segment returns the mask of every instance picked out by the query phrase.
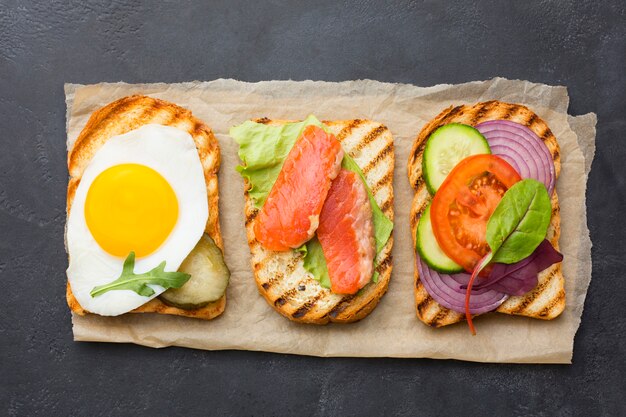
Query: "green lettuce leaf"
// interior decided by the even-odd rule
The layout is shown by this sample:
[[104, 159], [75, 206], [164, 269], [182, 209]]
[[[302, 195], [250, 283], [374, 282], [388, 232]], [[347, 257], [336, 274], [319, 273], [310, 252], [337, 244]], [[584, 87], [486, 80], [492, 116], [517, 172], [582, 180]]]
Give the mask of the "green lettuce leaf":
[[239, 145], [238, 154], [243, 164], [235, 168], [251, 185], [249, 195], [252, 199], [256, 208], [261, 208], [279, 174], [287, 155], [306, 126], [313, 125], [324, 127], [322, 123], [314, 116], [310, 115], [303, 122], [289, 123], [279, 126], [271, 126], [251, 121], [247, 121], [240, 125], [231, 128], [229, 134]]
[[[311, 115], [301, 122], [289, 123], [279, 126], [269, 126], [264, 124], [247, 121], [230, 129], [230, 136], [240, 145], [238, 154], [243, 164], [235, 169], [250, 183], [249, 195], [253, 200], [255, 207], [260, 209], [263, 205], [282, 168], [285, 158], [306, 126], [313, 125], [327, 129], [315, 116]], [[357, 173], [365, 185], [372, 209], [376, 248], [377, 255], [384, 247], [390, 237], [393, 227], [393, 222], [386, 217], [376, 202], [361, 170], [353, 159], [346, 152], [342, 162], [343, 168]], [[315, 237], [296, 250], [304, 254], [304, 268], [313, 275], [323, 287], [330, 288], [330, 282], [325, 258], [319, 240]], [[378, 272], [374, 271], [372, 278], [373, 283], [378, 281]]]
[[331, 288], [330, 278], [328, 272], [326, 260], [324, 256], [321, 244], [317, 238], [316, 236], [296, 250], [304, 254], [304, 268], [313, 275], [316, 280], [319, 281], [320, 285], [325, 288]]

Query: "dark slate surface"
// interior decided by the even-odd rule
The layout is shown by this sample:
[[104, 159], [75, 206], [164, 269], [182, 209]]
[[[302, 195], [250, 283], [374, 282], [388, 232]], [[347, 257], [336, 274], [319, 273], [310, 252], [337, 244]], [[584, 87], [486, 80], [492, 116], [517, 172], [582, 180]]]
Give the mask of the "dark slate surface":
[[[624, 1], [503, 2], [463, 1], [397, 2], [393, 7], [374, 0], [340, 4], [334, 1], [267, 2], [197, 1], [145, 2], [130, 6], [115, 0], [106, 8], [90, 0], [65, 2], [1, 0], [0, 13], [0, 234], [0, 277], [4, 285], [0, 325], [0, 415], [271, 415], [386, 415], [611, 416], [626, 415], [625, 280], [626, 229], [619, 211], [626, 202], [624, 161], [626, 157], [626, 19]], [[64, 301], [66, 259], [63, 241], [66, 178], [63, 82], [92, 83], [103, 81], [170, 82], [227, 77], [250, 81], [273, 79], [310, 79], [336, 81], [363, 78], [428, 85], [486, 79], [496, 76], [565, 85], [570, 89], [572, 114], [598, 112], [597, 154], [589, 180], [588, 201], [594, 268], [572, 366], [487, 365], [449, 361], [373, 359], [326, 359], [246, 352], [207, 352], [173, 348], [157, 350], [136, 346], [72, 343], [70, 316]]]

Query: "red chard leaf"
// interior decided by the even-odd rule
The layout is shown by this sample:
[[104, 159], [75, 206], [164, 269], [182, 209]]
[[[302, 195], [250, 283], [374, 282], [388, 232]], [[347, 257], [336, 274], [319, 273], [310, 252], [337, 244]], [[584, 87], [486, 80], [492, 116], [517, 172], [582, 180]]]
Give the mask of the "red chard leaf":
[[535, 288], [538, 282], [538, 273], [544, 270], [554, 264], [562, 261], [563, 255], [556, 251], [548, 240], [543, 240], [531, 255], [520, 261], [512, 264], [494, 263], [492, 270], [488, 278], [480, 281], [473, 286], [473, 290], [486, 289], [493, 290], [516, 296], [522, 295]]

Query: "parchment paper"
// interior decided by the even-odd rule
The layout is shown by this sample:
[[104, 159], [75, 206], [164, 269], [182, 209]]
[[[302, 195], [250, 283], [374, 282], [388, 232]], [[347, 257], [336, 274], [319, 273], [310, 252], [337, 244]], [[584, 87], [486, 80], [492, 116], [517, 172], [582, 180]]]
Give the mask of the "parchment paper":
[[[224, 238], [226, 261], [232, 273], [225, 314], [215, 320], [205, 321], [152, 314], [129, 314], [114, 318], [73, 315], [74, 340], [132, 343], [154, 347], [180, 346], [211, 350], [228, 349], [256, 350], [318, 356], [397, 357], [451, 358], [485, 362], [571, 363], [574, 336], [579, 325], [591, 272], [590, 240], [586, 222], [585, 194], [587, 174], [593, 157], [596, 119], [594, 114], [573, 118], [566, 115], [569, 100], [566, 88], [496, 78], [488, 81], [424, 88], [403, 84], [392, 84], [366, 80], [344, 82], [280, 81], [248, 83], [231, 80], [169, 84], [132, 85], [121, 83], [84, 86], [66, 84], [68, 144], [69, 148], [94, 110], [122, 96], [139, 93], [168, 100], [188, 108], [212, 127], [221, 145], [222, 164], [219, 176], [221, 221]], [[426, 122], [452, 104], [470, 103], [494, 99], [525, 104], [545, 119], [560, 142], [562, 158], [562, 173], [557, 185], [561, 206], [562, 223], [561, 248], [564, 255], [563, 270], [566, 282], [566, 310], [557, 320], [549, 321], [492, 314], [476, 319], [478, 335], [473, 338], [463, 323], [439, 329], [428, 328], [416, 318], [413, 297], [413, 254], [408, 217], [413, 192], [407, 178], [406, 166], [412, 141]], [[239, 163], [236, 145], [227, 134], [229, 128], [250, 118], [263, 116], [280, 119], [302, 119], [311, 113], [324, 120], [368, 118], [384, 123], [390, 128], [395, 140], [395, 221], [392, 277], [388, 291], [372, 314], [360, 322], [347, 325], [314, 326], [292, 323], [275, 312], [257, 292], [250, 266], [243, 218], [243, 181], [233, 168]]]

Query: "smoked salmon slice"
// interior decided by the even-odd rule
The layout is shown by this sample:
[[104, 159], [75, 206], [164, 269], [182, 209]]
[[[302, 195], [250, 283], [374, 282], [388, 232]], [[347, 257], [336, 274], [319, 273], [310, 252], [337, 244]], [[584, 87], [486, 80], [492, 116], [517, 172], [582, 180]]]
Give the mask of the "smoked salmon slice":
[[343, 157], [343, 151], [339, 142], [333, 135], [316, 126], [309, 125], [304, 130], [287, 156], [279, 175], [255, 221], [254, 232], [257, 239], [266, 250], [283, 251], [299, 247], [312, 238], [319, 225], [319, 217], [332, 182], [340, 170]]
[[319, 227], [317, 233], [327, 264], [332, 292], [340, 294], [354, 294], [369, 282], [373, 273], [373, 261], [375, 254], [374, 230], [372, 216], [372, 211], [365, 186], [360, 178], [354, 172], [342, 169], [332, 183], [328, 196], [321, 211]]

